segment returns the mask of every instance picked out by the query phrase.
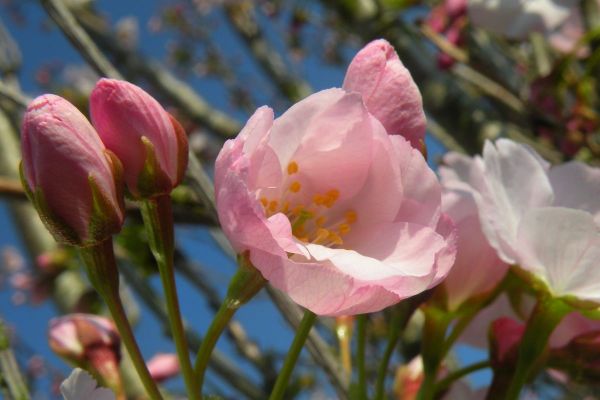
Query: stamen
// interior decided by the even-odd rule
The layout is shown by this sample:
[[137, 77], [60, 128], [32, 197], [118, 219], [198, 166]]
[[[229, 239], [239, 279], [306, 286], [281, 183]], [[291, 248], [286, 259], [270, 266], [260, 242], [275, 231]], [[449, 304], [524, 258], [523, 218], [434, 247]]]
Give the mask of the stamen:
[[327, 200], [328, 199], [324, 196], [320, 194], [315, 194], [313, 197], [313, 202], [317, 205], [324, 205]]
[[292, 182], [289, 188], [290, 191], [294, 193], [296, 193], [300, 191], [301, 190], [301, 186], [300, 182], [296, 181], [295, 181], [293, 182]]
[[330, 244], [338, 245], [342, 245], [343, 243], [343, 241], [341, 237], [334, 232], [332, 231], [330, 231], [330, 233], [328, 237], [328, 239], [330, 242]]
[[268, 206], [269, 202], [267, 198], [266, 197], [262, 197], [261, 196], [260, 201], [262, 204], [265, 209]]
[[319, 228], [316, 233], [316, 237], [315, 238], [312, 242], [316, 244], [320, 244], [320, 242], [322, 242], [330, 236], [330, 231], [326, 229], [322, 228]]
[[320, 216], [315, 220], [315, 224], [319, 227], [322, 227], [325, 223], [327, 219], [325, 216]]
[[294, 161], [293, 161], [289, 163], [287, 167], [287, 171], [289, 175], [292, 175], [298, 172], [299, 168], [298, 169], [298, 164]]
[[334, 189], [330, 190], [326, 193], [326, 198], [324, 204], [327, 208], [331, 208], [335, 203], [338, 199], [340, 194], [338, 189]]
[[350, 232], [351, 228], [351, 226], [350, 225], [346, 223], [339, 224], [338, 231], [340, 235], [344, 235]]
[[270, 202], [268, 206], [268, 210], [271, 212], [275, 212], [276, 211], [278, 206], [278, 202], [275, 200], [274, 200]]
[[353, 224], [357, 219], [357, 213], [353, 210], [347, 210], [345, 214], [345, 219], [348, 224]]

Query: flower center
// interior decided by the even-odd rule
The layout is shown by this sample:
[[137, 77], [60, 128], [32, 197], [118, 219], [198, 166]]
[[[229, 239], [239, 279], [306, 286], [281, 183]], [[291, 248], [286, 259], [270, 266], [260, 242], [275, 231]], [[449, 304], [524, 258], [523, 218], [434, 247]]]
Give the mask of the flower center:
[[293, 235], [302, 242], [318, 244], [330, 247], [340, 247], [344, 244], [343, 237], [349, 233], [358, 216], [354, 210], [348, 208], [338, 218], [331, 218], [331, 210], [337, 202], [340, 196], [340, 191], [336, 188], [332, 188], [323, 193], [312, 194], [310, 203], [304, 204], [296, 199], [294, 195], [302, 191], [302, 182], [291, 177], [299, 172], [298, 162], [292, 161], [287, 165], [287, 172], [291, 181], [279, 200], [262, 197], [260, 199], [267, 218], [280, 212], [287, 216], [291, 225]]

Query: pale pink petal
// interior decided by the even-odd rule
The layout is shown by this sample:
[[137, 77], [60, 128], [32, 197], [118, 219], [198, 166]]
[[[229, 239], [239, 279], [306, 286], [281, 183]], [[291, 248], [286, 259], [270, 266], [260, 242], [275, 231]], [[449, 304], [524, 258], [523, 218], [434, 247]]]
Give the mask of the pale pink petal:
[[343, 86], [344, 90], [359, 92], [363, 97], [365, 104], [370, 112], [379, 119], [389, 133], [402, 135], [416, 148], [421, 149], [424, 139], [426, 124], [421, 95], [409, 72], [404, 66], [392, 46], [386, 40], [380, 39], [367, 44], [353, 59], [347, 71]]
[[398, 221], [411, 222], [428, 226], [435, 227], [440, 216], [441, 186], [434, 172], [430, 169], [421, 153], [417, 150], [409, 146], [402, 137], [392, 137], [392, 143], [396, 152], [396, 156], [400, 163], [400, 167], [404, 192], [402, 204], [394, 220]]
[[549, 172], [549, 178], [553, 188], [555, 199], [553, 205], [557, 206], [577, 209], [589, 212], [594, 215], [596, 222], [600, 224], [600, 168], [596, 168], [588, 166], [582, 163], [573, 161], [565, 164], [553, 167]]
[[600, 230], [589, 213], [577, 210], [555, 207], [549, 207], [530, 211], [524, 216], [519, 228], [518, 241], [519, 266], [533, 273], [545, 281], [554, 296], [572, 295], [583, 300], [600, 301], [600, 269], [598, 265], [600, 258]]
[[257, 249], [284, 257], [285, 253], [274, 238], [265, 218], [263, 209], [258, 201], [251, 196], [245, 184], [241, 178], [235, 171], [231, 171], [224, 178], [221, 186], [216, 194], [217, 201], [219, 205], [218, 209], [219, 219], [224, 232], [238, 253], [251, 249]]
[[516, 236], [519, 223], [525, 212], [533, 207], [541, 207], [551, 205], [553, 201], [553, 192], [545, 170], [545, 166], [531, 152], [528, 147], [516, 143], [509, 140], [501, 139], [494, 144], [486, 142], [484, 149], [485, 180], [486, 184], [481, 193], [481, 199], [477, 198], [482, 228], [491, 245], [497, 250], [500, 256], [505, 262], [512, 263], [516, 258]]
[[436, 285], [446, 278], [451, 269], [455, 263], [458, 243], [458, 232], [452, 219], [446, 214], [442, 214], [439, 219], [436, 229], [436, 233], [444, 239], [445, 245], [436, 253], [435, 270], [435, 275], [430, 286]]
[[296, 104], [274, 122], [269, 142], [279, 158], [281, 166], [285, 169], [291, 161], [297, 162], [302, 183], [311, 187], [314, 193], [324, 193], [332, 189], [339, 189], [341, 201], [354, 196], [364, 184], [371, 161], [371, 152], [373, 137], [370, 117], [359, 95], [347, 93], [340, 89], [329, 89], [314, 94]]

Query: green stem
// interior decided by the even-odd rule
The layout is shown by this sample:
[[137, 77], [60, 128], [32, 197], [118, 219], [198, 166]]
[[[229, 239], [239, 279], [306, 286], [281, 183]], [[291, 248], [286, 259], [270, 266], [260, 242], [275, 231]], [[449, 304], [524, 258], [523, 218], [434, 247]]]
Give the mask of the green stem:
[[483, 369], [490, 367], [490, 360], [484, 360], [479, 362], [472, 364], [448, 374], [445, 378], [435, 385], [435, 396], [436, 396], [442, 393], [451, 386], [454, 382], [471, 373]]
[[147, 393], [152, 400], [162, 400], [162, 397], [147, 368], [134, 336], [119, 295], [119, 277], [113, 250], [112, 240], [108, 239], [94, 246], [80, 248], [80, 252], [85, 263], [89, 279], [93, 286], [104, 300], [108, 307], [114, 321], [118, 329], [122, 340], [128, 352]]
[[523, 337], [519, 346], [519, 352], [516, 370], [513, 376], [505, 398], [508, 400], [517, 400], [520, 392], [543, 355], [546, 348], [549, 337], [563, 317], [573, 309], [559, 299], [548, 297], [539, 300], [527, 323]]
[[444, 340], [448, 326], [452, 319], [451, 315], [442, 310], [435, 307], [427, 307], [424, 309], [425, 317], [422, 342], [422, 353], [424, 372], [424, 378], [417, 397], [420, 400], [433, 400], [435, 393], [435, 385], [439, 366], [445, 355], [444, 352], [446, 347]]
[[270, 396], [268, 400], [281, 400], [284, 396], [288, 382], [300, 353], [308, 336], [310, 331], [316, 320], [316, 315], [310, 311], [306, 310], [302, 320], [297, 330], [297, 332], [288, 352], [282, 368], [278, 376]]
[[358, 399], [363, 400], [367, 400], [366, 373], [366, 364], [365, 360], [366, 352], [366, 342], [367, 320], [367, 314], [362, 314], [357, 316], [357, 366], [358, 382], [357, 389]]
[[181, 371], [190, 400], [200, 400], [200, 390], [191, 364], [188, 346], [183, 325], [177, 293], [174, 269], [174, 230], [171, 200], [167, 194], [154, 198], [142, 200], [141, 210], [144, 223], [148, 236], [151, 250], [157, 262], [162, 284], [165, 294], [167, 313], [180, 365]]
[[17, 400], [30, 400], [30, 395], [26, 383], [22, 376], [10, 345], [9, 337], [4, 324], [2, 320], [0, 320], [0, 383], [7, 387], [8, 391], [8, 397]]
[[266, 282], [258, 270], [249, 262], [247, 254], [238, 256], [238, 263], [239, 267], [236, 273], [230, 282], [227, 294], [224, 300], [212, 321], [198, 351], [194, 366], [194, 372], [197, 378], [200, 390], [202, 389], [206, 370], [213, 350], [221, 334], [239, 307], [251, 299], [264, 286]]
[[390, 329], [388, 337], [388, 340], [384, 354], [378, 368], [378, 372], [375, 390], [375, 400], [384, 400], [384, 385], [389, 363], [394, 350], [396, 347], [401, 335], [403, 328], [403, 322], [406, 312], [401, 309], [394, 309], [390, 325]]

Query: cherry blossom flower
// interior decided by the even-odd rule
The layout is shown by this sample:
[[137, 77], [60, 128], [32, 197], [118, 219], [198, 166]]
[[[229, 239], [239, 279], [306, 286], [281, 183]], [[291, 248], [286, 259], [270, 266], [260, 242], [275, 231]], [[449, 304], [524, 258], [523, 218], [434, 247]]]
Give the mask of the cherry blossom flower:
[[[377, 311], [438, 284], [446, 275], [454, 260], [455, 237], [453, 224], [441, 211], [441, 189], [439, 183], [420, 152], [400, 135], [389, 135], [385, 126], [394, 127], [394, 133], [403, 133], [400, 124], [404, 118], [411, 133], [417, 125], [411, 118], [422, 118], [422, 107], [416, 109], [418, 115], [408, 112], [421, 102], [418, 91], [406, 90], [414, 85], [406, 69], [386, 68], [396, 58], [388, 53], [362, 59], [360, 51], [348, 72], [343, 90], [334, 88], [316, 93], [296, 104], [276, 120], [268, 107], [259, 108], [236, 138], [226, 142], [217, 159], [215, 173], [215, 185], [218, 213], [224, 232], [238, 253], [248, 253], [252, 263], [272, 285], [286, 292], [299, 304], [320, 315], [345, 315]], [[389, 106], [375, 100], [384, 95], [377, 90], [410, 105], [393, 123], [383, 117], [389, 116]], [[378, 85], [359, 80], [352, 70], [361, 71], [360, 60], [377, 64], [369, 71], [384, 75]], [[375, 41], [364, 49], [382, 48], [381, 41]], [[395, 83], [387, 85], [385, 76]]]

